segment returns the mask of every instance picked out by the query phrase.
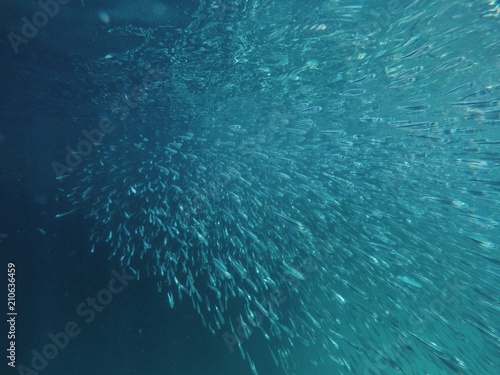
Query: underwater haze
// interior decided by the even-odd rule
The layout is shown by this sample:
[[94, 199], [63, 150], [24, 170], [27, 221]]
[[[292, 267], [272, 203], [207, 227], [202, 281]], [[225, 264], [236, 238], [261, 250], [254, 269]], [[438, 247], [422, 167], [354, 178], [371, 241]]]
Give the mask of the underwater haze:
[[[1, 4], [2, 119], [0, 125], [2, 180], [0, 235], [3, 269], [16, 265], [16, 298], [15, 355], [1, 366], [10, 374], [116, 374], [391, 375], [492, 375], [500, 372], [500, 6], [496, 1], [338, 0], [89, 1], [45, 0], [21, 5], [14, 1]], [[3, 339], [5, 350], [12, 352], [12, 339]]]

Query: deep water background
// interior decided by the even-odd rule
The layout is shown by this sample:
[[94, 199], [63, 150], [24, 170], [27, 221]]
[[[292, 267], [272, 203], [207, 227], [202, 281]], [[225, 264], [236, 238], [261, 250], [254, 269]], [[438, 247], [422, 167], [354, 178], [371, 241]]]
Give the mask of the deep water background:
[[[86, 8], [82, 8], [80, 2], [73, 1], [61, 7], [59, 13], [26, 45], [20, 45], [20, 53], [14, 53], [6, 37], [8, 32], [20, 29], [20, 17], [32, 15], [38, 8], [33, 5], [3, 2], [1, 6], [0, 77], [0, 107], [2, 114], [0, 122], [1, 179], [0, 184], [0, 232], [7, 236], [0, 241], [2, 272], [6, 276], [7, 262], [16, 263], [16, 299], [17, 307], [16, 342], [17, 366], [25, 365], [32, 368], [33, 350], [39, 351], [50, 342], [48, 334], [61, 332], [69, 321], [75, 321], [82, 330], [40, 373], [49, 374], [251, 374], [250, 370], [236, 352], [231, 355], [220, 335], [214, 336], [203, 326], [187, 300], [170, 310], [166, 298], [160, 297], [154, 283], [134, 281], [88, 324], [76, 312], [77, 306], [107, 286], [114, 270], [121, 271], [120, 265], [109, 261], [105, 244], [95, 254], [90, 254], [89, 225], [78, 212], [63, 220], [54, 218], [57, 214], [71, 210], [69, 203], [61, 198], [61, 182], [56, 180], [51, 162], [65, 160], [65, 144], [74, 147], [81, 138], [81, 126], [67, 126], [75, 121], [98, 125], [98, 110], [91, 101], [94, 88], [85, 72], [75, 72], [74, 59], [90, 59], [101, 55], [107, 49], [92, 42], [92, 35], [102, 26], [95, 16], [97, 9], [107, 6], [119, 6], [119, 2], [86, 2]], [[15, 374], [19, 373], [6, 365], [6, 359], [3, 354], [0, 363], [2, 373]], [[7, 348], [6, 334], [1, 334], [2, 349]], [[184, 9], [189, 9], [189, 2], [182, 2]], [[89, 17], [77, 16], [81, 11]], [[272, 365], [267, 373], [275, 373]], [[8, 327], [4, 322], [2, 332]]]
[[[86, 75], [74, 71], [73, 59], [78, 55], [95, 53], [91, 46], [76, 45], [71, 38], [80, 39], [79, 30], [88, 31], [84, 20], [74, 19], [70, 33], [63, 19], [81, 8], [75, 0], [55, 18], [28, 45], [22, 45], [20, 54], [14, 54], [7, 40], [8, 25], [18, 25], [20, 16], [33, 13], [34, 7], [2, 3], [2, 19], [0, 73], [0, 106], [2, 114], [0, 122], [1, 177], [0, 188], [0, 232], [8, 236], [0, 242], [3, 275], [6, 279], [7, 261], [16, 263], [16, 296], [17, 310], [16, 341], [17, 365], [31, 366], [32, 350], [40, 351], [50, 340], [47, 334], [61, 332], [68, 321], [76, 321], [82, 331], [39, 373], [48, 374], [214, 374], [229, 373], [250, 374], [248, 366], [236, 355], [230, 355], [222, 339], [211, 335], [192, 312], [190, 304], [179, 305], [173, 310], [168, 307], [167, 299], [159, 297], [154, 283], [133, 282], [88, 324], [75, 312], [78, 305], [108, 285], [113, 267], [120, 272], [120, 267], [109, 262], [105, 247], [91, 256], [88, 224], [77, 212], [67, 220], [55, 220], [55, 215], [70, 209], [69, 204], [60, 198], [60, 182], [56, 180], [51, 163], [64, 157], [64, 145], [72, 145], [81, 138], [80, 128], [67, 126], [75, 118], [87, 118], [90, 124], [98, 121], [96, 110], [90, 101], [92, 88], [85, 85]], [[1, 365], [3, 374], [19, 373], [6, 365], [6, 358], [2, 354]], [[5, 332], [0, 341], [3, 349], [8, 347]], [[8, 326], [2, 323], [2, 333]], [[1, 297], [5, 298], [5, 286]]]
[[[121, 270], [120, 263], [108, 257], [112, 250], [106, 242], [97, 244], [94, 253], [89, 252], [93, 245], [89, 237], [95, 224], [87, 221], [79, 210], [60, 219], [56, 215], [74, 209], [64, 195], [61, 181], [56, 179], [51, 163], [64, 159], [66, 145], [76, 146], [81, 137], [81, 130], [96, 127], [103, 109], [92, 102], [98, 93], [90, 75], [81, 68], [80, 61], [102, 57], [112, 40], [99, 44], [94, 37], [102, 27], [94, 15], [100, 7], [120, 8], [115, 2], [101, 3], [86, 1], [83, 8], [81, 2], [74, 0], [61, 8], [59, 13], [27, 45], [21, 45], [19, 53], [14, 53], [5, 36], [9, 31], [18, 29], [21, 16], [32, 14], [38, 9], [30, 4], [20, 5], [14, 2], [5, 2], [1, 5], [0, 110], [0, 234], [5, 234], [0, 239], [0, 278], [5, 279], [6, 262], [16, 263], [17, 330], [16, 335], [17, 364], [29, 365], [33, 355], [32, 350], [40, 350], [49, 342], [48, 333], [62, 331], [67, 322], [76, 321], [82, 330], [48, 365], [40, 374], [144, 374], [199, 375], [251, 374], [248, 364], [242, 360], [238, 352], [231, 354], [220, 334], [214, 336], [203, 326], [187, 298], [170, 310], [165, 294], [159, 294], [155, 283], [144, 278], [130, 283], [89, 325], [76, 313], [76, 307], [108, 285], [113, 269]], [[271, 375], [279, 373], [266, 349], [266, 342], [261, 335], [253, 335], [247, 345], [256, 348], [253, 360], [260, 363], [260, 374]], [[167, 4], [176, 14], [168, 19], [169, 24], [180, 29], [191, 21], [187, 15], [194, 7], [194, 2], [177, 2]], [[142, 18], [139, 14], [132, 22], [145, 27], [154, 27], [164, 20]], [[145, 125], [137, 125], [141, 128], [128, 129], [130, 134], [143, 134], [149, 131]], [[1, 373], [18, 373], [7, 366], [2, 354]], [[111, 144], [118, 139], [119, 134], [111, 133], [104, 141]], [[132, 16], [124, 12], [118, 22], [127, 23]], [[2, 351], [6, 345], [4, 323], [1, 337]], [[491, 325], [500, 328], [498, 320]], [[2, 301], [5, 295], [2, 281]], [[175, 43], [174, 39], [164, 43]]]

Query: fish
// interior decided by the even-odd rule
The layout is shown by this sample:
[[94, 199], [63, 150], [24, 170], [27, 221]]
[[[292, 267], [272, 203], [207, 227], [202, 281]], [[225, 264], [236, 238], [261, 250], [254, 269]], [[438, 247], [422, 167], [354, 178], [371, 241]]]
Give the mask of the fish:
[[394, 78], [402, 78], [411, 77], [424, 70], [424, 66], [416, 66], [411, 68], [410, 68], [400, 73], [395, 75]]
[[[56, 176], [61, 198], [55, 217], [60, 222], [82, 215], [87, 222], [90, 253], [104, 252], [110, 266], [130, 266], [158, 291], [158, 302], [199, 320], [213, 341], [223, 342], [228, 350], [220, 356], [236, 353], [253, 374], [337, 373], [341, 374], [440, 373], [494, 374], [494, 359], [498, 354], [498, 334], [493, 323], [499, 311], [492, 296], [497, 290], [499, 201], [498, 158], [498, 75], [494, 57], [496, 45], [494, 17], [477, 17], [492, 5], [415, 1], [403, 9], [387, 4], [354, 5], [343, 1], [316, 3], [314, 10], [305, 2], [240, 2], [230, 7], [219, 2], [199, 2], [190, 9], [186, 28], [107, 25], [106, 34], [123, 38], [105, 48], [128, 47], [122, 56], [75, 63], [93, 81], [92, 102], [110, 117], [116, 129], [77, 164], [72, 158], [84, 150], [85, 142], [68, 150], [68, 176]], [[134, 108], [107, 110], [115, 99], [134, 97]], [[147, 68], [159, 64], [167, 75], [147, 75]], [[149, 83], [132, 90], [142, 73]]]
[[308, 232], [308, 229], [302, 224], [298, 221], [294, 219], [288, 217], [284, 215], [277, 212], [273, 212], [280, 218], [283, 219], [286, 223], [290, 224], [292, 228], [296, 229], [300, 232]]
[[400, 57], [400, 59], [413, 59], [421, 56], [428, 52], [432, 49], [432, 45], [431, 44], [427, 44], [412, 51]]
[[367, 92], [363, 89], [350, 89], [348, 90], [343, 92], [341, 95], [346, 96], [356, 96], [361, 95]]
[[466, 60], [467, 59], [463, 56], [459, 56], [459, 57], [454, 58], [443, 63], [437, 66], [433, 71], [435, 74], [435, 72], [439, 72], [444, 70], [448, 70], [456, 66], [462, 62]]
[[376, 77], [376, 75], [375, 73], [372, 73], [365, 75], [359, 78], [358, 78], [351, 82], [351, 84], [360, 84], [368, 82], [372, 80]]
[[404, 78], [393, 81], [387, 85], [385, 86], [388, 88], [400, 88], [405, 87], [410, 85], [416, 81], [416, 78], [412, 77], [408, 77], [410, 78]]
[[475, 83], [473, 82], [468, 82], [464, 84], [462, 84], [460, 85], [447, 91], [444, 95], [448, 95], [455, 92], [459, 92], [464, 91], [471, 88], [475, 86]]

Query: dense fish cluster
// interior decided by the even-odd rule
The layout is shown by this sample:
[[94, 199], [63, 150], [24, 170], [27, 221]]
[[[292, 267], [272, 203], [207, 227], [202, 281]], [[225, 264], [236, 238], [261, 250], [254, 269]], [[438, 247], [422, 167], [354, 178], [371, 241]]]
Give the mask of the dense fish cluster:
[[486, 1], [468, 2], [399, 1], [379, 2], [335, 1], [280, 1], [203, 2], [191, 13], [192, 23], [185, 29], [162, 28], [110, 27], [103, 31], [115, 47], [104, 58], [81, 65], [95, 79], [95, 104], [116, 127], [78, 167], [62, 178], [67, 197], [95, 223], [91, 237], [93, 243], [107, 243], [112, 250], [111, 258], [136, 269], [141, 277], [156, 280], [160, 298], [166, 298], [172, 308], [188, 299], [208, 330], [224, 339], [230, 351], [240, 352], [256, 375], [260, 371], [248, 343], [254, 335], [264, 337], [276, 367], [286, 374], [397, 374], [493, 374], [500, 354], [499, 316], [500, 128], [499, 9]]

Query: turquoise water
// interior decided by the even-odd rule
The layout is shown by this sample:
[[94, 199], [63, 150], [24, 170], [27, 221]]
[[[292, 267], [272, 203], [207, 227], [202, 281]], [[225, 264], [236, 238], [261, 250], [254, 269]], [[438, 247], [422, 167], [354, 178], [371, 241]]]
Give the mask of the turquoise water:
[[[21, 16], [34, 15], [38, 8], [5, 5], [4, 75], [10, 94], [5, 96], [5, 119], [0, 130], [7, 195], [2, 203], [15, 219], [5, 224], [7, 255], [35, 272], [44, 287], [31, 292], [32, 323], [24, 326], [19, 361], [33, 369], [33, 349], [42, 352], [51, 332], [64, 330], [68, 321], [77, 321], [82, 332], [42, 368], [39, 373], [260, 374], [493, 374], [499, 371], [499, 215], [500, 75], [499, 8], [494, 2], [362, 1], [216, 1], [184, 3], [149, 1], [131, 4], [80, 2], [63, 3], [31, 39], [23, 34]], [[118, 291], [109, 281], [117, 277], [111, 270], [128, 274], [131, 282]], [[29, 197], [30, 209], [19, 210], [21, 197]], [[98, 307], [86, 300], [96, 295]]]

